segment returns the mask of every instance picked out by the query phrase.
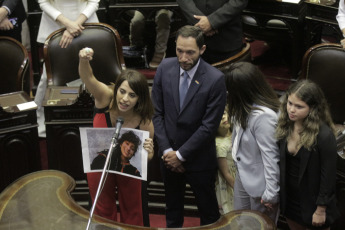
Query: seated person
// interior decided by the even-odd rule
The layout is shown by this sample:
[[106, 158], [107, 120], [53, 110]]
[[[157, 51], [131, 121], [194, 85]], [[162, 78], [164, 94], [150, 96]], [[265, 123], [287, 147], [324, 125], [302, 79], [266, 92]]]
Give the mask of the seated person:
[[[170, 24], [173, 13], [170, 10], [162, 9], [158, 11], [157, 10], [155, 19], [156, 27], [156, 33], [155, 48], [153, 57], [148, 66], [153, 69], [156, 69], [166, 54], [167, 46], [168, 39], [170, 34]], [[130, 45], [136, 47], [144, 47], [144, 37], [143, 37], [145, 26], [145, 17], [140, 11], [134, 10], [129, 12], [132, 16], [130, 27]]]
[[[137, 168], [130, 164], [130, 160], [136, 153], [138, 148], [141, 143], [140, 139], [133, 131], [129, 131], [123, 134], [122, 134], [118, 141], [118, 143], [115, 148], [112, 156], [110, 161], [110, 165], [109, 169], [111, 170], [120, 172], [136, 176], [141, 177], [140, 173]], [[92, 161], [91, 168], [92, 170], [97, 169], [103, 169], [106, 159], [108, 153], [108, 149], [98, 153], [98, 156]]]
[[0, 36], [8, 36], [13, 38], [19, 41], [20, 42], [22, 42], [21, 34], [23, 21], [26, 19], [26, 15], [25, 8], [24, 8], [22, 0], [0, 0]]

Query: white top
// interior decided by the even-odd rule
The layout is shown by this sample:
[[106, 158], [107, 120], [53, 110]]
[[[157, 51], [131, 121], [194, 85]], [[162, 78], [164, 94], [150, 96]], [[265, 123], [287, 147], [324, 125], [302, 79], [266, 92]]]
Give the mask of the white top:
[[40, 7], [43, 11], [39, 29], [37, 40], [37, 42], [44, 43], [47, 37], [53, 32], [65, 26], [59, 24], [56, 20], [59, 15], [62, 14], [67, 18], [74, 21], [78, 18], [80, 14], [83, 14], [89, 19], [85, 22], [98, 22], [97, 16], [95, 12], [97, 11], [99, 4], [99, 0], [38, 0]]
[[345, 7], [344, 0], [340, 0], [339, 3], [338, 13], [336, 17], [337, 20], [340, 28], [342, 31], [345, 27]]

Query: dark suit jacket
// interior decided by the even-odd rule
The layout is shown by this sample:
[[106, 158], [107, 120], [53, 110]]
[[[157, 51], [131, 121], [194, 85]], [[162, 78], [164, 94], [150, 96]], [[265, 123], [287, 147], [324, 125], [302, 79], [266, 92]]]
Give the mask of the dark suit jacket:
[[[312, 220], [312, 216], [316, 209], [317, 205], [323, 205], [327, 206], [327, 211], [326, 223], [333, 223], [339, 214], [336, 205], [336, 164], [337, 154], [335, 137], [331, 130], [327, 125], [324, 124], [320, 126], [319, 133], [317, 137], [317, 145], [311, 152], [302, 147], [298, 154], [301, 154], [299, 177], [298, 182], [299, 186], [302, 218], [304, 222], [311, 225]], [[281, 178], [280, 182], [281, 194], [281, 210], [283, 214], [285, 211], [287, 194], [286, 193], [286, 140], [281, 140], [279, 143], [281, 160], [280, 161]]]
[[155, 107], [155, 114], [153, 120], [155, 131], [155, 135], [161, 152], [169, 148], [179, 151], [186, 160], [183, 164], [186, 170], [199, 171], [211, 169], [215, 169], [217, 165], [215, 143], [215, 133], [219, 125], [224, 109], [226, 101], [226, 90], [224, 76], [222, 72], [211, 66], [201, 59], [199, 66], [192, 80], [181, 111], [179, 107], [179, 88], [180, 68], [177, 57], [164, 59], [157, 69], [152, 90], [152, 96]]
[[242, 42], [243, 37], [241, 15], [242, 10], [246, 7], [248, 0], [177, 0], [177, 2], [185, 16], [189, 24], [194, 25], [199, 21], [192, 16], [195, 15], [200, 15], [207, 16], [212, 28], [217, 29], [219, 33], [210, 37], [206, 37], [206, 41], [207, 49], [217, 52], [221, 53], [225, 53], [236, 50], [242, 47], [243, 40]]
[[22, 0], [0, 0], [0, 6], [5, 6], [10, 9], [11, 13], [12, 14], [8, 15], [8, 18], [18, 18], [17, 24], [18, 22], [19, 26], [26, 18], [26, 14], [25, 9], [23, 5]]

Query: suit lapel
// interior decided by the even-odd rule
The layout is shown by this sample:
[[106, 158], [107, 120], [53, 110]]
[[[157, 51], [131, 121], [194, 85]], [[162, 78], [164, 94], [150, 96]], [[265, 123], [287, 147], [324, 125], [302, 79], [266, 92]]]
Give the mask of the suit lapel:
[[173, 95], [174, 102], [176, 110], [179, 111], [180, 111], [179, 98], [179, 87], [180, 71], [180, 67], [178, 63], [178, 61], [176, 65], [174, 68], [173, 68], [170, 74], [169, 79], [171, 79], [171, 84]]

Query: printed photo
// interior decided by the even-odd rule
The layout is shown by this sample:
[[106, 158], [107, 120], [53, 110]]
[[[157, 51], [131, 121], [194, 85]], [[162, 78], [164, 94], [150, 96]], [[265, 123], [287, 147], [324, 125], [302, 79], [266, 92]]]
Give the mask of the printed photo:
[[112, 153], [110, 153], [111, 146], [111, 142], [116, 128], [80, 128], [80, 132], [82, 148], [84, 171], [85, 173], [92, 172], [102, 172], [108, 155], [111, 154], [108, 162], [107, 169], [111, 173], [115, 173], [119, 174], [144, 180], [147, 180], [147, 152], [143, 147], [144, 140], [149, 137], [149, 132], [135, 129], [122, 128], [116, 144], [113, 147]]

